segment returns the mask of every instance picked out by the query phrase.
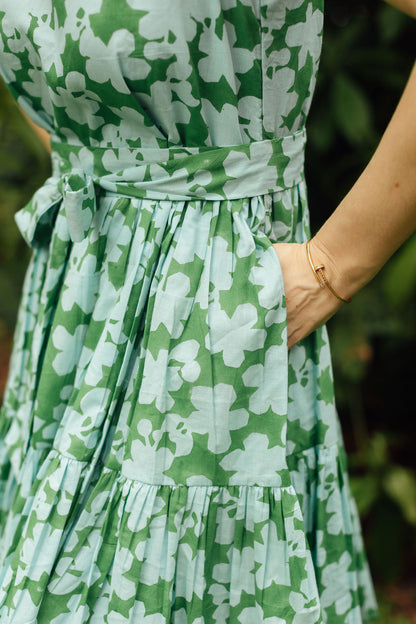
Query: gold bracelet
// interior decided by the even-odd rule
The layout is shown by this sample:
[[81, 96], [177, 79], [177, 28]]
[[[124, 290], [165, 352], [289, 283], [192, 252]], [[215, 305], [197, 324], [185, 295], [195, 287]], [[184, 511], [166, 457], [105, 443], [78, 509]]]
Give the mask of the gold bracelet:
[[321, 288], [327, 287], [328, 289], [336, 298], [344, 303], [351, 303], [351, 298], [345, 299], [338, 295], [329, 283], [327, 278], [324, 272], [325, 268], [324, 264], [314, 265], [311, 257], [310, 248], [310, 240], [308, 240], [306, 244], [306, 249], [308, 261]]

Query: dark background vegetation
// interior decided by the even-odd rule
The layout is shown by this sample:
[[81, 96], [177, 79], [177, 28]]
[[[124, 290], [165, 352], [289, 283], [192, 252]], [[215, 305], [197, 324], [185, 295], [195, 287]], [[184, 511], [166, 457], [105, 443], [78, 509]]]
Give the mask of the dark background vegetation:
[[[329, 322], [335, 373], [338, 406], [349, 456], [351, 481], [360, 511], [370, 563], [376, 581], [382, 612], [379, 624], [410, 624], [416, 621], [416, 457], [414, 427], [416, 412], [414, 397], [416, 365], [416, 236], [412, 236], [393, 257], [375, 279]], [[313, 233], [335, 208], [368, 162], [397, 103], [414, 61], [415, 22], [377, 0], [327, 0], [323, 51], [317, 89], [308, 124], [307, 174]], [[28, 252], [13, 221], [13, 213], [25, 203], [50, 172], [48, 154], [21, 116], [4, 88], [0, 83], [0, 397], [5, 380], [11, 339]]]

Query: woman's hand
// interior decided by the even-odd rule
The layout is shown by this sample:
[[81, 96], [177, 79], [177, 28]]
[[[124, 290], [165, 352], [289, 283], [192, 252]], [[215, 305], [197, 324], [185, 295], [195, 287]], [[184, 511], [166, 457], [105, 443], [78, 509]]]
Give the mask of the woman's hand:
[[[308, 261], [306, 250], [306, 244], [288, 243], [277, 243], [273, 245], [278, 255], [283, 275], [285, 290], [287, 313], [288, 347], [289, 349], [317, 328], [323, 324], [343, 305], [326, 287], [321, 288]], [[315, 265], [319, 263], [325, 264], [325, 272], [329, 282], [334, 289], [338, 281], [336, 268], [317, 241], [313, 238], [310, 243], [310, 251]], [[343, 296], [342, 292], [338, 293]]]

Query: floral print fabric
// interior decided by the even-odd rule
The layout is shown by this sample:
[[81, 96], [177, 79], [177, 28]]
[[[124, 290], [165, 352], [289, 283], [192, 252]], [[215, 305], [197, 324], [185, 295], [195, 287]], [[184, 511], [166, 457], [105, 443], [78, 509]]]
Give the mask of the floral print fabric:
[[16, 217], [18, 226], [33, 251], [25, 282], [1, 418], [0, 475], [1, 480], [0, 615], [1, 623], [280, 624], [359, 624], [375, 615], [375, 602], [354, 502], [349, 489], [344, 450], [335, 408], [329, 347], [324, 327], [287, 352], [284, 284], [273, 241], [306, 241], [309, 225], [303, 165], [306, 121], [319, 62], [323, 11], [322, 0], [90, 0], [87, 7], [78, 0], [4, 2], [0, 9], [0, 70], [14, 97], [32, 118], [52, 134], [52, 175]]

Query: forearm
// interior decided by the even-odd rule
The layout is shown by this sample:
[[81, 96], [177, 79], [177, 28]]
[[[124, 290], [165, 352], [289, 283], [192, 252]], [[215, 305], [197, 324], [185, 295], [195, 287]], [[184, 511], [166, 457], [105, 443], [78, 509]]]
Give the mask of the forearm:
[[415, 65], [399, 104], [372, 159], [351, 190], [316, 235], [313, 240], [314, 261], [320, 262], [324, 260], [334, 284], [345, 297], [352, 295], [372, 278], [401, 244], [416, 228], [416, 67]]

